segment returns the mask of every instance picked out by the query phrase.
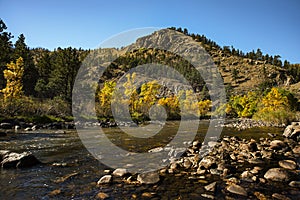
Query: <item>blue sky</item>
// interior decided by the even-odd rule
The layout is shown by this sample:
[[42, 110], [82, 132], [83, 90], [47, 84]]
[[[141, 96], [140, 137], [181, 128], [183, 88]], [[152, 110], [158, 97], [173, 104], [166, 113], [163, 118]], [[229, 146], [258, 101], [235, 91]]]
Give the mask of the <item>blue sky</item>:
[[149, 27], [169, 27], [173, 26], [187, 28], [189, 32], [203, 34], [215, 41], [222, 46], [226, 45], [233, 46], [246, 52], [259, 48], [265, 53], [282, 55], [282, 60], [286, 59], [293, 63], [300, 63], [300, 2], [296, 0], [253, 0], [249, 1], [237, 0], [207, 0], [203, 1], [189, 0], [154, 0], [150, 1], [134, 0], [121, 1], [111, 0], [87, 0], [83, 1], [75, 0], [53, 0], [49, 1], [43, 0], [0, 0], [0, 16], [8, 26], [8, 30], [16, 37], [21, 33], [25, 34], [27, 46], [34, 47], [43, 47], [51, 50], [57, 47], [81, 47], [85, 49], [97, 47], [102, 41], [120, 32], [136, 28]]

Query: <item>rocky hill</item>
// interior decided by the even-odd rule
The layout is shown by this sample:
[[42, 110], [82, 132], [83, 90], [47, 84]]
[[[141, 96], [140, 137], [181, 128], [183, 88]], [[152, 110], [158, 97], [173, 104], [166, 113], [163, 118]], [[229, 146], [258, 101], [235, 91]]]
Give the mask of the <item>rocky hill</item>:
[[[213, 61], [218, 68], [227, 89], [232, 91], [234, 93], [238, 94], [253, 90], [263, 90], [268, 87], [279, 86], [290, 90], [300, 96], [299, 85], [290, 73], [288, 69], [281, 66], [277, 66], [265, 60], [248, 58], [245, 56], [233, 55], [224, 49], [215, 44], [211, 45], [204, 41], [198, 41], [200, 40], [190, 35], [186, 36], [182, 32], [181, 36], [174, 36], [174, 32], [165, 30], [161, 30], [156, 32], [155, 32], [150, 35], [137, 39], [135, 43], [121, 49], [121, 53], [128, 52], [123, 55], [131, 59], [139, 58], [144, 60], [136, 62], [138, 64], [143, 64], [152, 61], [159, 61], [165, 64], [169, 64], [168, 62], [164, 62], [163, 59], [171, 60], [175, 58], [166, 53], [170, 56], [164, 56], [160, 53], [155, 53], [154, 47], [158, 47], [167, 48], [173, 52], [181, 52], [185, 51], [188, 53], [194, 49], [195, 45], [199, 46], [199, 44], [204, 48], [198, 53], [205, 56], [210, 55], [210, 57], [205, 57], [201, 59], [202, 65], [208, 66]], [[133, 67], [132, 62], [127, 62], [126, 59], [122, 59], [114, 63], [115, 71], [111, 76], [118, 74], [118, 76], [122, 75], [127, 70]], [[138, 51], [136, 50], [142, 47], [151, 49], [147, 51]], [[177, 64], [182, 64], [182, 62], [177, 59]], [[204, 53], [205, 50], [208, 54]]]

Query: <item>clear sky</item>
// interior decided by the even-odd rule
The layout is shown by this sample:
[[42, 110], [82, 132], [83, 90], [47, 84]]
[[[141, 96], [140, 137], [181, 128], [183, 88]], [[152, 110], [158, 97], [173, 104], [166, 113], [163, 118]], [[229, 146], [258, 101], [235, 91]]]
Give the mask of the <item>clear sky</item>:
[[58, 47], [81, 47], [85, 49], [95, 48], [104, 40], [120, 32], [135, 28], [150, 27], [168, 27], [172, 26], [186, 28], [192, 33], [204, 34], [222, 46], [226, 45], [235, 47], [245, 52], [259, 48], [265, 53], [282, 55], [282, 60], [286, 59], [293, 63], [300, 63], [300, 0], [253, 0], [249, 1], [239, 0], [146, 0], [81, 0], [0, 0], [0, 16], [8, 26], [8, 30], [16, 37], [21, 33], [25, 35], [27, 45], [31, 47], [43, 47], [52, 50]]

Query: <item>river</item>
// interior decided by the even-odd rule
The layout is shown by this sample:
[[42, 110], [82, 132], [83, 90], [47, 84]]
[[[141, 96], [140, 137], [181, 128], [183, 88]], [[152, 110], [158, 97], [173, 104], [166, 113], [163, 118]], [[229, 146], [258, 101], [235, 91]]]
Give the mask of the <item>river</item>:
[[[8, 136], [0, 138], [0, 149], [16, 152], [30, 151], [43, 163], [33, 167], [21, 169], [0, 169], [0, 199], [93, 199], [100, 192], [108, 193], [111, 199], [130, 199], [143, 193], [153, 191], [155, 194], [153, 198], [162, 199], [167, 195], [170, 199], [180, 196], [184, 199], [185, 195], [195, 192], [201, 193], [194, 181], [190, 179], [182, 177], [170, 176], [165, 177], [158, 185], [136, 185], [124, 184], [121, 179], [116, 179], [113, 184], [100, 186], [96, 186], [96, 182], [107, 172], [103, 170], [110, 169], [92, 156], [82, 143], [76, 132], [77, 131], [67, 131], [67, 134], [59, 133], [48, 130], [37, 131], [19, 134], [9, 134]], [[161, 145], [165, 145], [178, 129], [179, 122], [174, 121], [167, 123], [165, 128], [163, 128], [161, 136], [157, 137], [153, 140], [142, 143], [130, 143], [130, 137], [128, 140], [129, 150], [137, 147], [140, 152], [144, 148], [156, 147]], [[221, 137], [225, 135], [236, 136], [248, 139], [252, 138], [257, 139], [261, 137], [269, 137], [268, 133], [277, 134], [280, 138], [283, 128], [256, 128], [240, 131], [228, 128], [224, 128], [222, 132]], [[104, 132], [117, 144], [122, 135], [122, 131], [117, 128], [104, 128]], [[209, 121], [201, 121], [199, 127], [196, 139], [203, 139], [209, 124]]]

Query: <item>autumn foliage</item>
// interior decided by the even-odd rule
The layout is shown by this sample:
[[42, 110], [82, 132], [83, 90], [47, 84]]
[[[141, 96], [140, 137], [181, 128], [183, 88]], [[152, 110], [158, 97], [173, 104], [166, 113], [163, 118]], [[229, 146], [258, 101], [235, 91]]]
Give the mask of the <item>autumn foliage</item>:
[[[211, 100], [204, 100], [198, 101], [197, 98], [192, 90], [180, 90], [177, 94], [171, 93], [167, 95], [161, 95], [162, 91], [162, 86], [156, 81], [150, 81], [143, 84], [137, 89], [135, 85], [136, 74], [135, 73], [131, 74], [126, 74], [127, 81], [122, 85], [124, 90], [123, 92], [117, 90], [115, 81], [108, 81], [104, 82], [103, 87], [99, 90], [98, 95], [97, 114], [101, 117], [112, 117], [111, 105], [120, 103], [127, 106], [131, 115], [134, 119], [141, 120], [149, 120], [149, 110], [153, 107], [160, 105], [164, 108], [168, 116], [168, 119], [179, 119], [183, 115], [187, 115], [190, 113], [195, 113], [196, 117], [205, 116], [210, 112], [211, 106]], [[116, 113], [121, 114], [125, 111], [120, 109], [114, 112]], [[111, 98], [114, 94], [115, 98]]]

